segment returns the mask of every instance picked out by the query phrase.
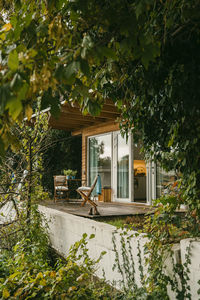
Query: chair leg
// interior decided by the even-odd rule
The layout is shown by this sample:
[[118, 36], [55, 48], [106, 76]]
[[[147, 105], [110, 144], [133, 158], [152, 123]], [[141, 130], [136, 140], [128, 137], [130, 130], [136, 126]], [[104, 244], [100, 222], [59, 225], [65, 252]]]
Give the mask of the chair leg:
[[82, 207], [85, 205], [88, 200], [88, 198], [85, 194], [80, 191], [77, 192], [81, 195], [82, 200], [83, 200], [81, 204]]
[[90, 200], [90, 198], [86, 195], [80, 191], [77, 192], [81, 195], [83, 201], [82, 201], [81, 205], [82, 207], [87, 203], [85, 202], [89, 202], [92, 206], [89, 211], [89, 215], [99, 215], [99, 213], [97, 209], [97, 204], [93, 202], [95, 201]]
[[81, 204], [82, 207], [85, 205], [88, 200], [86, 199], [84, 199]]
[[63, 201], [64, 200], [68, 202], [69, 202], [69, 191], [67, 191], [63, 193], [66, 193], [65, 197], [63, 197]]
[[87, 201], [94, 207], [96, 208], [97, 206], [98, 205], [91, 200], [89, 198]]
[[94, 210], [94, 215], [100, 215], [100, 214], [97, 209], [97, 207], [95, 207]]
[[97, 207], [94, 207], [92, 206], [89, 211], [88, 214], [91, 215], [100, 215], [100, 214], [97, 209]]

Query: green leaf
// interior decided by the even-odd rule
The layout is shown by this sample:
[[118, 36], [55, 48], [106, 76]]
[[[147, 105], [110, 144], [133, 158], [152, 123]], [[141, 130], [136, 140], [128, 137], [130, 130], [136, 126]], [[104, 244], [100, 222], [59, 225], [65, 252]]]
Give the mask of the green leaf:
[[4, 143], [1, 137], [0, 138], [0, 155], [4, 155], [5, 154], [5, 150]]
[[28, 91], [29, 87], [30, 86], [26, 83], [24, 83], [22, 87], [19, 91], [18, 94], [18, 98], [19, 100], [23, 100], [26, 99], [26, 95]]
[[19, 88], [22, 84], [22, 79], [20, 75], [21, 74], [16, 73], [15, 74], [10, 84], [11, 89], [18, 90], [16, 89], [20, 89]]
[[100, 47], [98, 52], [101, 51], [101, 54], [108, 58], [111, 58], [115, 60], [116, 58], [117, 60], [117, 57], [115, 51], [110, 48], [106, 47]]
[[75, 80], [75, 76], [78, 71], [80, 68], [80, 62], [78, 61], [74, 61], [68, 65], [64, 72], [64, 79], [66, 83], [71, 85], [72, 84], [73, 84]]
[[89, 239], [93, 239], [95, 236], [95, 234], [91, 234], [89, 238]]
[[91, 48], [95, 45], [94, 44], [90, 36], [89, 35], [85, 35], [83, 39], [82, 44], [83, 47], [89, 49], [87, 48]]
[[18, 275], [21, 274], [21, 273], [17, 271], [17, 272], [14, 273], [9, 276], [9, 280], [10, 280], [14, 278]]
[[60, 114], [60, 103], [59, 98], [56, 94], [53, 98], [52, 93], [50, 89], [49, 90], [45, 92], [42, 98], [41, 105], [41, 109], [44, 109], [50, 106], [51, 108], [51, 114], [57, 119], [59, 118]]
[[89, 75], [90, 71], [89, 66], [87, 62], [87, 61], [82, 59], [80, 62], [80, 68], [83, 73], [87, 76]]
[[19, 63], [18, 54], [16, 50], [14, 50], [10, 52], [9, 55], [8, 60], [8, 64], [9, 68], [13, 71], [16, 71], [19, 65]]
[[94, 116], [98, 116], [99, 115], [101, 111], [101, 107], [99, 103], [98, 102], [94, 102], [90, 100], [89, 100], [87, 104], [87, 109], [90, 114]]
[[11, 116], [12, 116], [13, 120], [16, 120], [19, 115], [22, 111], [22, 104], [20, 99], [13, 97], [14, 98], [9, 98], [11, 99], [7, 102], [6, 107], [6, 109], [8, 109]]
[[82, 235], [83, 239], [86, 239], [87, 237], [87, 233], [85, 233]]
[[0, 86], [0, 113], [3, 113], [7, 102], [7, 100], [8, 102], [11, 96], [10, 93], [9, 84], [5, 84], [5, 85]]
[[80, 68], [80, 62], [76, 61], [74, 61], [68, 65], [65, 71], [65, 74], [66, 78], [69, 78], [77, 72]]

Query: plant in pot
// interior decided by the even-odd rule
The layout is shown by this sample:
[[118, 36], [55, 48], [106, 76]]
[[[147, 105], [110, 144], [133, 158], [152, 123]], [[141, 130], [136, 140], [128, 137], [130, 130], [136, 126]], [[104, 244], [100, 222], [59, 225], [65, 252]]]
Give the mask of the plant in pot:
[[68, 170], [64, 170], [63, 172], [64, 174], [67, 178], [68, 179], [74, 179], [77, 173], [77, 171], [69, 169]]

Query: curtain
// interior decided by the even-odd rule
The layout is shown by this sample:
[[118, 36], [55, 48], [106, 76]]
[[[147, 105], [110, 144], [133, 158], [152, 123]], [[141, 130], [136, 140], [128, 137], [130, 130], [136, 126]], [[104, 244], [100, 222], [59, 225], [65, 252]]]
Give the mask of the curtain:
[[[106, 186], [111, 186], [111, 155], [112, 151], [111, 146], [112, 145], [111, 140], [112, 135], [110, 134], [106, 134], [104, 135], [98, 136], [90, 138], [89, 139], [89, 184], [91, 185], [96, 175], [99, 174], [101, 178], [102, 188]], [[97, 188], [96, 186], [93, 192], [93, 196], [97, 194]]]

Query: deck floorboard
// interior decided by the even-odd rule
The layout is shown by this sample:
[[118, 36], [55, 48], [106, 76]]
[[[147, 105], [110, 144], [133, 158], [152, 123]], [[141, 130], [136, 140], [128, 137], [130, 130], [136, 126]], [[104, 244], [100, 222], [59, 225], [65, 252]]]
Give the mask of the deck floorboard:
[[57, 202], [55, 203], [51, 201], [43, 203], [41, 204], [52, 208], [53, 208], [60, 211], [79, 216], [90, 218], [112, 217], [129, 216], [138, 215], [142, 215], [153, 212], [154, 211], [151, 207], [144, 204], [128, 203], [113, 203], [115, 202], [110, 203], [96, 202], [98, 206], [98, 211], [100, 215], [89, 215], [89, 211], [91, 206], [87, 204], [83, 207], [81, 207], [81, 203], [80, 201], [76, 202]]

